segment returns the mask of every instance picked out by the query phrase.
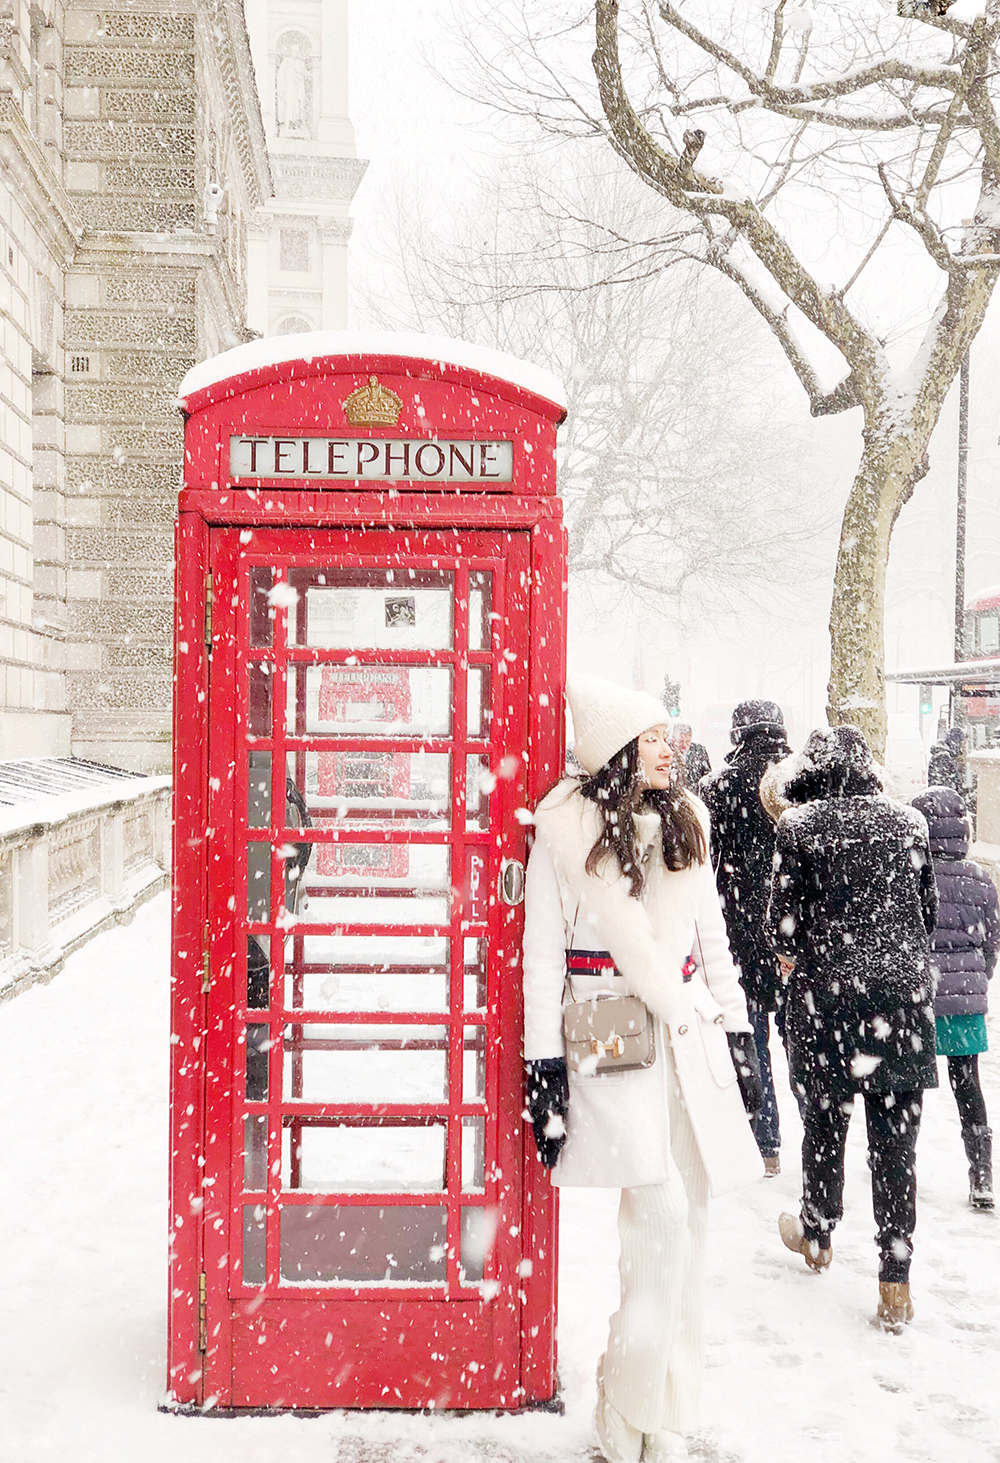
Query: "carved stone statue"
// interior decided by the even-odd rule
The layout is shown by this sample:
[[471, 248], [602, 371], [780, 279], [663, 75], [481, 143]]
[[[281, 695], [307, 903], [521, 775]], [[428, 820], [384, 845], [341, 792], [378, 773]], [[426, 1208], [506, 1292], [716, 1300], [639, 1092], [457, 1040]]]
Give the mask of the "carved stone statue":
[[309, 135], [309, 119], [307, 115], [307, 75], [306, 62], [299, 54], [289, 54], [280, 59], [276, 72], [276, 117], [279, 133], [283, 135], [296, 134]]

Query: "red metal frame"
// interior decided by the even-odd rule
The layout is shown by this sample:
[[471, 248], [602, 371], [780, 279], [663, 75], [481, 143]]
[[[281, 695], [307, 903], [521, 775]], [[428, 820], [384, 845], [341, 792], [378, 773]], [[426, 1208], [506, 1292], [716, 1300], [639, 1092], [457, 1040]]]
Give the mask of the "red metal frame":
[[[488, 865], [486, 888], [494, 891], [501, 857], [525, 858], [525, 832], [513, 812], [541, 795], [562, 769], [566, 541], [551, 478], [557, 408], [495, 379], [444, 370], [435, 381], [426, 362], [350, 362], [312, 362], [304, 380], [287, 367], [224, 384], [188, 401], [188, 467], [177, 532], [170, 1358], [170, 1390], [176, 1404], [230, 1407], [442, 1406], [514, 1408], [549, 1399], [555, 1391], [556, 1197], [521, 1124], [520, 909], [463, 890], [469, 857]], [[321, 824], [309, 831], [313, 844], [450, 845], [452, 865], [450, 1008], [428, 1012], [262, 1010], [245, 1006], [234, 910], [246, 909], [245, 847], [256, 841], [271, 841], [272, 915], [284, 894], [282, 845], [297, 839], [293, 828], [249, 829], [242, 771], [248, 745], [271, 753], [275, 790], [282, 784], [286, 750], [317, 744], [287, 734], [285, 665], [355, 664], [442, 665], [453, 670], [451, 832], [381, 828], [354, 834]], [[229, 431], [290, 431], [323, 408], [327, 421], [349, 390], [376, 372], [405, 402], [399, 434], [509, 438], [516, 445], [514, 482], [495, 492], [404, 492], [383, 484], [360, 491], [302, 491], [288, 486], [235, 490], [220, 474]], [[381, 566], [404, 558], [407, 568], [448, 569], [456, 575], [454, 649], [447, 651], [330, 650], [284, 644], [284, 613], [275, 619], [272, 736], [250, 739], [240, 719], [249, 705], [245, 632], [251, 566]], [[267, 1286], [244, 1285], [238, 1271], [244, 1197], [240, 1172], [245, 1110], [268, 1115], [269, 1206], [427, 1203], [447, 1211], [449, 1251], [444, 1285], [281, 1286], [277, 1223], [267, 1225]], [[449, 1093], [461, 1095], [463, 1052], [469, 1029], [482, 1031], [487, 1073], [486, 1193], [461, 1195], [461, 1122], [482, 1110], [468, 1103], [306, 1104], [281, 1098], [282, 1056], [344, 1039], [304, 1035], [305, 1028], [444, 1027], [447, 1034]], [[447, 1125], [448, 1185], [443, 1193], [313, 1195], [279, 1186], [283, 1127], [331, 1117]], [[483, 1292], [459, 1276], [459, 1210], [494, 1205], [502, 1218]], [[488, 830], [465, 829], [462, 772], [466, 746], [493, 766], [516, 751], [497, 786]], [[467, 574], [480, 568], [494, 574], [494, 645], [482, 651], [464, 650]], [[465, 736], [465, 672], [476, 662], [493, 666], [493, 742], [488, 746]], [[250, 1022], [272, 1026], [267, 1103], [244, 1102], [242, 1030]], [[479, 929], [490, 945], [489, 993], [485, 1014], [463, 1011], [464, 939]], [[271, 936], [271, 991], [283, 990], [285, 957], [275, 924], [261, 924], [258, 933]], [[432, 934], [442, 927], [352, 923], [351, 934]], [[206, 576], [212, 571], [212, 658], [203, 643]], [[368, 737], [365, 751], [408, 751], [411, 741]], [[435, 740], [421, 735], [411, 745], [433, 752]], [[206, 948], [211, 989], [203, 993]]]

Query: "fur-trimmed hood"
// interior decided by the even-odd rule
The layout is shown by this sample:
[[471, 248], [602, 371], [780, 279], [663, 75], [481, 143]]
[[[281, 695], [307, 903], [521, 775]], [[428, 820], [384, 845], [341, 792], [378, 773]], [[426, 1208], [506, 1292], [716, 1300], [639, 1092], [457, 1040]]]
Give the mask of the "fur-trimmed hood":
[[[682, 967], [692, 947], [695, 919], [706, 878], [713, 878], [707, 861], [676, 872], [666, 868], [659, 845], [659, 816], [654, 813], [640, 815], [636, 820], [640, 856], [644, 863], [644, 884], [641, 898], [634, 898], [615, 860], [610, 857], [594, 875], [586, 871], [587, 856], [602, 831], [602, 816], [596, 805], [582, 796], [576, 779], [563, 779], [535, 809], [535, 832], [546, 844], [559, 874], [578, 901], [581, 913], [600, 936], [633, 994], [637, 996], [672, 1029], [693, 1017], [690, 988], [683, 983]], [[703, 804], [693, 799], [708, 845], [709, 819]]]

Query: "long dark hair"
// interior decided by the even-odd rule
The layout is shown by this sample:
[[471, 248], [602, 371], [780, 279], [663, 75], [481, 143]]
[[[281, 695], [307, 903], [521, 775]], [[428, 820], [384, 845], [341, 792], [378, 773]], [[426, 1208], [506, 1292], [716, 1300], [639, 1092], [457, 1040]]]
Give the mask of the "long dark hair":
[[585, 860], [586, 873], [593, 875], [609, 857], [615, 859], [630, 885], [630, 896], [639, 898], [642, 888], [642, 870], [636, 860], [635, 815], [644, 810], [659, 812], [662, 831], [662, 850], [665, 866], [674, 872], [704, 861], [707, 852], [704, 831], [692, 800], [680, 781], [663, 790], [649, 788], [640, 780], [638, 741], [636, 737], [595, 773], [580, 780], [580, 793], [597, 805], [603, 816], [603, 828]]

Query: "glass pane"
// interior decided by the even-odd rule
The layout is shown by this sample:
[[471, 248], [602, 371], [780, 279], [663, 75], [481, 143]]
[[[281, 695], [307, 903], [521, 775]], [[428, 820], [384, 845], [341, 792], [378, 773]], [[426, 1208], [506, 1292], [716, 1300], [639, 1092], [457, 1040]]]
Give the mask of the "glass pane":
[[272, 729], [272, 696], [273, 668], [269, 661], [252, 661], [249, 665], [248, 689], [249, 703], [247, 721], [248, 733], [253, 736], [266, 738], [270, 737]]
[[464, 1026], [463, 1037], [463, 1103], [470, 1104], [485, 1101], [486, 1047], [486, 1031], [485, 1026]]
[[475, 1284], [483, 1280], [486, 1261], [492, 1249], [497, 1227], [497, 1215], [495, 1210], [479, 1206], [463, 1206], [461, 1213], [460, 1264], [462, 1281]]
[[254, 841], [247, 844], [247, 887], [248, 921], [268, 923], [270, 915], [271, 889], [271, 846], [269, 842]]
[[264, 1205], [248, 1205], [243, 1207], [243, 1244], [242, 1273], [243, 1283], [247, 1285], [263, 1285], [266, 1278], [266, 1211]]
[[491, 716], [491, 685], [490, 668], [481, 666], [473, 666], [468, 669], [467, 710], [467, 734], [471, 739], [488, 739]]
[[307, 896], [298, 906], [298, 917], [306, 922], [381, 925], [440, 925], [449, 923], [451, 902], [450, 849], [443, 845], [408, 845], [404, 844], [339, 842], [315, 844], [302, 882]]
[[464, 941], [464, 1009], [468, 1011], [485, 1010], [487, 1002], [487, 941], [482, 938], [467, 937]]
[[289, 579], [298, 589], [306, 613], [300, 614], [293, 644], [324, 648], [346, 648], [451, 649], [453, 642], [453, 571], [436, 570], [335, 568], [320, 571], [299, 569], [290, 572]]
[[485, 1193], [485, 1117], [462, 1117], [462, 1191], [466, 1193]]
[[322, 1206], [293, 1205], [283, 1208], [281, 1215], [281, 1278], [285, 1282], [343, 1284], [443, 1283], [446, 1278], [446, 1256], [447, 1210], [441, 1206], [418, 1206], [410, 1204], [397, 1206], [338, 1205]]
[[254, 647], [265, 647], [273, 645], [273, 625], [275, 612], [269, 600], [273, 582], [273, 570], [269, 567], [263, 566], [250, 569], [250, 645]]
[[446, 1189], [446, 1126], [442, 1124], [314, 1125], [293, 1122], [284, 1129], [282, 1181], [283, 1188], [326, 1193], [380, 1192], [385, 1193], [429, 1193]]
[[466, 758], [466, 829], [471, 830], [486, 830], [489, 826], [489, 795], [495, 786], [496, 780], [489, 767], [489, 757], [471, 755]]
[[981, 652], [986, 655], [996, 655], [1000, 646], [1000, 633], [998, 633], [998, 619], [996, 615], [982, 617], [979, 621], [980, 641], [979, 647]]
[[447, 1101], [448, 1028], [444, 1026], [372, 1026], [312, 1024], [285, 1027], [284, 1095], [287, 1101], [300, 1099], [312, 1103], [441, 1103]]
[[254, 1009], [265, 1009], [269, 1006], [270, 978], [270, 936], [247, 936], [247, 1007]]
[[249, 754], [248, 777], [248, 826], [252, 828], [270, 827], [271, 823], [271, 753], [267, 751], [251, 750]]
[[252, 1023], [247, 1025], [245, 1034], [246, 1046], [245, 1096], [247, 1101], [264, 1102], [268, 1101], [269, 1082], [268, 1078], [269, 1060], [268, 1053], [271, 1046], [269, 1025]]
[[285, 943], [286, 1003], [290, 1008], [320, 1011], [443, 1011], [449, 1007], [450, 943], [445, 938], [318, 936], [296, 934]]
[[452, 669], [448, 666], [373, 666], [289, 665], [287, 685], [286, 725], [289, 736], [376, 738], [449, 736], [452, 722]]
[[468, 645], [470, 650], [490, 650], [492, 646], [491, 625], [492, 595], [492, 573], [480, 571], [470, 574], [469, 630]]
[[244, 1121], [244, 1190], [249, 1192], [267, 1190], [267, 1118], [266, 1114], [247, 1115]]
[[451, 759], [448, 753], [370, 751], [317, 751], [294, 752], [288, 755], [288, 774], [304, 793], [314, 826], [322, 827], [447, 829], [450, 825]]

